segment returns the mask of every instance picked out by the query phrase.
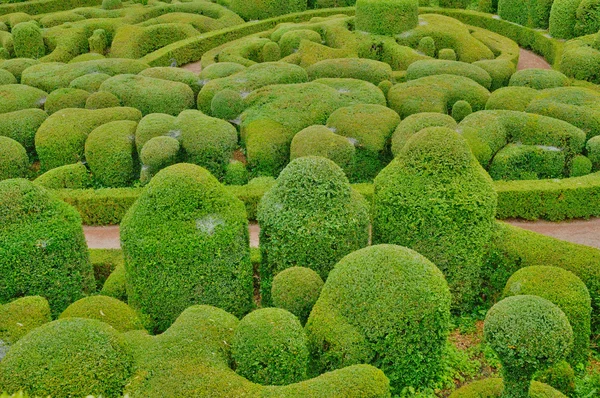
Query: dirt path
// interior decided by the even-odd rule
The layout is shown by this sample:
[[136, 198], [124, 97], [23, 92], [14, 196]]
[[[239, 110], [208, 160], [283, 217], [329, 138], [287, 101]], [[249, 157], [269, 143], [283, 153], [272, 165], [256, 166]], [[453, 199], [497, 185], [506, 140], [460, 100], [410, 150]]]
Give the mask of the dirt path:
[[518, 64], [517, 69], [519, 70], [535, 68], [544, 69], [552, 69], [552, 67], [543, 57], [536, 54], [531, 51], [520, 48], [520, 55]]

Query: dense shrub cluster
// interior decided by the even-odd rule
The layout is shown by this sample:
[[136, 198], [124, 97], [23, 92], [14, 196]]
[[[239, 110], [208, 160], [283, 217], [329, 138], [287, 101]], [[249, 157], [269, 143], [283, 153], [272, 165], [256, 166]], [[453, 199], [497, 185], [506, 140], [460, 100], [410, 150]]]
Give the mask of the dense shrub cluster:
[[302, 324], [305, 324], [311, 311], [319, 296], [323, 285], [323, 281], [319, 275], [312, 269], [303, 267], [292, 267], [284, 270], [276, 275], [273, 280], [271, 293], [274, 306], [287, 310], [296, 315]]

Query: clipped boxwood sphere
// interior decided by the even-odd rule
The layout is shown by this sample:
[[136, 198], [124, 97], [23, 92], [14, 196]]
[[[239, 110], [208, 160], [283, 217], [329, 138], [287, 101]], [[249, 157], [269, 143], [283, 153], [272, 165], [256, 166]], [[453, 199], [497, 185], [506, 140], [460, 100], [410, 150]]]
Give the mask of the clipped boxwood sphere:
[[586, 144], [587, 157], [589, 158], [592, 163], [592, 171], [600, 171], [600, 136], [595, 136], [590, 139]]
[[[482, 380], [476, 381], [463, 386], [451, 394], [448, 398], [501, 398], [504, 388], [503, 380], [500, 378], [488, 378]], [[529, 393], [526, 397], [531, 398], [567, 398], [563, 393], [544, 383], [534, 381], [531, 385]]]
[[505, 297], [517, 295], [534, 295], [539, 296], [551, 302], [560, 308], [567, 317], [573, 330], [574, 344], [572, 351], [567, 360], [575, 367], [580, 363], [585, 364], [588, 360], [590, 336], [591, 309], [591, 299], [587, 287], [575, 274], [562, 268], [547, 266], [531, 266], [520, 269], [511, 276], [507, 283], [503, 293]]
[[0, 285], [0, 303], [5, 303], [23, 295], [40, 295], [48, 299], [54, 316], [58, 315], [71, 303], [77, 300], [94, 287], [93, 272], [79, 214], [74, 208], [52, 195], [43, 188], [24, 179], [13, 179], [0, 182], [0, 274], [2, 278]]
[[42, 325], [51, 321], [50, 307], [47, 300], [40, 296], [25, 296], [4, 305], [0, 305], [0, 346], [4, 344], [13, 344], [32, 330]]
[[265, 19], [277, 16], [298, 12], [305, 11], [307, 7], [307, 2], [304, 0], [232, 0], [229, 4], [229, 8], [246, 20], [252, 20]]
[[102, 3], [102, 8], [106, 10], [111, 10], [115, 9], [122, 8], [122, 4], [121, 0], [103, 0]]
[[530, 295], [519, 295], [506, 298], [494, 305], [487, 313], [484, 325], [484, 338], [490, 346], [497, 354], [502, 364], [502, 370], [505, 388], [503, 396], [510, 397], [527, 397], [532, 377], [534, 373], [562, 360], [568, 355], [573, 344], [573, 332], [567, 317], [560, 308], [542, 297]]
[[255, 383], [266, 385], [285, 385], [302, 381], [306, 378], [307, 364], [309, 355], [306, 343], [306, 335], [298, 319], [291, 313], [285, 310], [277, 308], [264, 308], [252, 312], [244, 317], [235, 330], [232, 342], [232, 357], [237, 373]]
[[245, 104], [240, 92], [230, 89], [226, 89], [221, 91], [220, 91], [212, 98], [211, 105], [211, 111], [213, 116], [227, 120], [232, 120], [238, 118], [245, 109]]
[[85, 105], [85, 109], [100, 109], [116, 107], [121, 106], [120, 101], [113, 93], [107, 92], [101, 91], [103, 92], [95, 92], [91, 94], [86, 98]]
[[259, 203], [257, 218], [261, 228], [260, 235], [262, 259], [260, 269], [262, 298], [264, 303], [270, 303], [271, 283], [274, 276], [285, 269], [295, 266], [300, 266], [313, 269], [325, 280], [336, 262], [349, 253], [367, 245], [369, 219], [366, 201], [351, 189], [350, 183], [340, 168], [330, 160], [320, 157], [309, 156], [293, 160], [281, 173], [274, 187], [267, 191]]
[[244, 163], [240, 161], [236, 160], [232, 160], [226, 167], [225, 175], [223, 182], [228, 185], [246, 185], [248, 182], [249, 174]]
[[4, 179], [25, 177], [29, 166], [29, 160], [25, 148], [18, 142], [10, 138], [4, 136], [0, 136], [0, 180], [6, 180]]
[[466, 101], [462, 100], [458, 100], [452, 107], [452, 109], [451, 113], [456, 122], [460, 122], [466, 117], [472, 113], [472, 108], [470, 104]]
[[237, 316], [242, 316], [252, 308], [253, 298], [253, 269], [250, 259], [248, 223], [244, 204], [220, 184], [206, 169], [192, 164], [180, 163], [161, 170], [150, 182], [147, 187], [125, 216], [121, 224], [121, 238], [126, 264], [128, 301], [131, 306], [147, 316], [154, 331], [164, 331], [185, 308], [197, 303], [217, 306]]
[[418, 24], [418, 12], [419, 0], [356, 0], [356, 30], [369, 32], [374, 34], [392, 36], [415, 28]]
[[90, 93], [84, 90], [72, 88], [62, 88], [53, 91], [48, 96], [44, 105], [44, 109], [49, 115], [59, 110], [67, 108], [85, 108], [87, 99], [90, 95]]
[[38, 59], [44, 56], [46, 52], [41, 29], [35, 22], [22, 22], [14, 26], [11, 33], [14, 43], [14, 50], [17, 58], [27, 58]]
[[306, 327], [311, 355], [315, 358], [315, 370], [320, 372], [360, 363], [370, 363], [382, 370], [390, 380], [392, 394], [399, 394], [404, 387], [425, 388], [432, 385], [443, 369], [442, 357], [450, 322], [450, 308], [451, 296], [444, 276], [434, 264], [413, 250], [394, 245], [376, 245], [353, 252], [338, 262], [331, 272], [311, 313]]
[[90, 188], [92, 184], [92, 179], [90, 174], [85, 165], [80, 162], [79, 163], [62, 166], [49, 170], [34, 180], [35, 183], [49, 189], [81, 189]]
[[0, 384], [6, 391], [17, 391], [22, 390], [32, 396], [52, 396], [59, 397], [95, 395], [101, 395], [108, 398], [122, 396], [123, 389], [132, 371], [132, 359], [125, 342], [118, 332], [109, 325], [96, 320], [75, 318], [57, 320], [35, 329], [16, 343], [10, 350], [0, 365]]
[[125, 267], [123, 262], [116, 267], [108, 277], [105, 282], [99, 294], [112, 297], [125, 302], [127, 301], [126, 284], [126, 274]]
[[142, 164], [142, 170], [141, 179], [142, 183], [146, 183], [160, 170], [176, 163], [179, 157], [180, 149], [180, 143], [174, 138], [167, 136], [158, 136], [160, 137], [155, 137], [146, 142], [142, 148], [140, 155], [140, 159]]
[[344, 170], [347, 175], [352, 171], [356, 149], [349, 139], [341, 135], [336, 134], [326, 127], [319, 125], [315, 125], [306, 128], [295, 134], [292, 140], [290, 148], [290, 160], [306, 156], [319, 156], [327, 158], [331, 160]]
[[132, 330], [140, 330], [144, 329], [142, 324], [136, 313], [125, 303], [115, 298], [106, 296], [99, 295], [84, 298], [72, 304], [60, 315], [59, 319], [68, 318], [78, 318], [95, 319], [106, 323], [110, 325], [119, 332], [126, 332]]
[[593, 166], [592, 162], [588, 157], [581, 155], [576, 155], [571, 161], [569, 167], [570, 167], [569, 174], [570, 177], [576, 177], [583, 176], [589, 174], [592, 170]]
[[273, 303], [275, 307], [282, 308], [297, 316], [301, 323], [305, 324], [312, 309], [318, 298], [324, 283], [320, 276], [313, 269], [302, 267], [291, 267], [279, 273], [274, 277], [271, 290]]

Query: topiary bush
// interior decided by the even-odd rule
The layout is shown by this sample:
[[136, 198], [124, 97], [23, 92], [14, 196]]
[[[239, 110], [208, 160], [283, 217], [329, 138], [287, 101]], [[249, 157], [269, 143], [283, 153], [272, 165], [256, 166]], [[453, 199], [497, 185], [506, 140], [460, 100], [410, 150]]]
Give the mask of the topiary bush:
[[108, 92], [100, 91], [102, 92], [94, 92], [88, 96], [85, 102], [85, 109], [93, 110], [98, 109], [103, 109], [117, 107], [121, 107], [121, 102], [115, 95]]
[[231, 0], [228, 7], [247, 21], [252, 20], [264, 19], [306, 10], [307, 5], [306, 1], [300, 0]]
[[377, 85], [383, 81], [392, 79], [392, 69], [389, 64], [375, 60], [360, 58], [341, 58], [337, 59], [329, 59], [317, 62], [306, 69], [310, 80], [314, 80], [324, 78], [350, 78], [364, 80]]
[[13, 179], [0, 182], [0, 272], [3, 276], [0, 286], [0, 303], [5, 303], [17, 297], [28, 295], [40, 295], [48, 299], [53, 315], [58, 315], [71, 303], [82, 297], [84, 293], [92, 290], [94, 286], [93, 273], [79, 215], [75, 209], [52, 195], [43, 188], [23, 179]]
[[40, 126], [48, 116], [47, 113], [40, 109], [26, 109], [23, 110], [12, 112], [2, 114], [0, 118], [0, 136], [8, 137], [20, 143], [30, 154], [34, 152], [35, 148], [34, 143], [34, 139], [36, 132]]
[[127, 302], [126, 281], [126, 271], [123, 263], [116, 266], [116, 267], [110, 274], [104, 283], [100, 292], [101, 295], [112, 297], [124, 302]]
[[372, 34], [392, 36], [415, 28], [418, 24], [418, 8], [419, 4], [418, 0], [356, 0], [356, 17], [355, 22], [357, 30], [372, 33]]
[[[482, 380], [476, 381], [468, 384], [460, 388], [452, 393], [448, 398], [480, 398], [484, 397], [489, 398], [499, 398], [503, 396], [504, 385], [502, 378], [488, 378]], [[531, 383], [528, 398], [566, 398], [565, 395], [546, 384], [535, 381]]]
[[36, 23], [32, 22], [22, 22], [12, 28], [12, 35], [14, 43], [14, 49], [16, 57], [21, 58], [27, 58], [38, 59], [43, 57], [46, 51], [42, 35], [42, 31]]
[[600, 170], [600, 136], [597, 136], [590, 139], [586, 144], [586, 150], [589, 158], [593, 166], [591, 170], [596, 171]]
[[460, 123], [463, 119], [472, 113], [472, 109], [470, 104], [466, 101], [462, 100], [459, 100], [453, 105], [451, 113], [452, 117], [456, 122]]
[[471, 2], [470, 0], [439, 0], [439, 7], [448, 8], [455, 8], [464, 9], [468, 7], [466, 6], [469, 6]]
[[149, 318], [151, 330], [164, 331], [190, 303], [206, 303], [216, 305], [229, 311], [238, 316], [242, 316], [252, 308], [253, 282], [253, 270], [250, 262], [248, 224], [244, 205], [224, 188], [207, 170], [195, 165], [181, 163], [162, 169], [150, 182], [147, 188], [126, 214], [121, 224], [121, 237], [126, 263], [128, 300], [130, 305]]
[[248, 170], [247, 172], [246, 166], [243, 162], [236, 160], [232, 160], [226, 167], [224, 179], [224, 183], [228, 185], [237, 185], [241, 186], [247, 184], [249, 179]]
[[543, 298], [531, 295], [519, 295], [506, 298], [493, 306], [487, 313], [484, 325], [484, 338], [497, 355], [502, 363], [502, 371], [504, 383], [504, 390], [501, 397], [513, 398], [528, 397], [533, 374], [565, 358], [570, 351], [573, 343], [573, 332], [568, 319], [560, 308]]
[[549, 22], [553, 0], [497, 0], [498, 15], [503, 19], [525, 26], [536, 28], [547, 29]]
[[49, 94], [44, 105], [45, 111], [50, 115], [62, 109], [69, 108], [85, 108], [87, 99], [90, 95], [90, 93], [84, 90], [72, 88], [64, 88], [56, 90]]
[[33, 396], [76, 396], [94, 394], [106, 397], [120, 397], [132, 371], [132, 357], [124, 339], [112, 326], [96, 320], [75, 318], [58, 320], [41, 326], [19, 340], [10, 350], [0, 365], [0, 384], [5, 389], [12, 392], [22, 390]]
[[106, 51], [109, 46], [109, 39], [106, 30], [102, 29], [95, 29], [92, 35], [88, 38], [88, 42], [90, 53], [95, 53], [99, 54], [104, 55]]
[[574, 27], [574, 31], [577, 36], [581, 36], [590, 34], [594, 34], [600, 31], [600, 1], [596, 0], [582, 0], [576, 10], [576, 22]]
[[275, 308], [264, 308], [252, 312], [244, 317], [235, 330], [231, 344], [231, 353], [236, 373], [255, 383], [266, 385], [286, 385], [302, 381], [306, 378], [308, 359], [308, 352], [305, 333], [298, 319], [291, 313], [283, 309]]
[[116, 330], [120, 332], [127, 332], [133, 330], [144, 330], [142, 323], [135, 312], [126, 304], [116, 298], [100, 295], [88, 297], [81, 299], [67, 307], [59, 317], [59, 319], [70, 318], [82, 318], [99, 320], [110, 325]]
[[11, 84], [0, 86], [0, 114], [8, 113], [31, 108], [42, 108], [48, 95], [46, 92], [30, 86], [19, 84]]
[[0, 180], [3, 180], [11, 178], [19, 178], [26, 177], [29, 167], [29, 160], [25, 148], [18, 142], [8, 137], [0, 136]]
[[174, 138], [167, 136], [158, 136], [151, 139], [144, 144], [140, 153], [140, 158], [142, 166], [141, 181], [143, 183], [147, 183], [160, 170], [176, 163], [180, 157], [180, 143]]
[[397, 156], [374, 180], [374, 198], [372, 227], [374, 244], [391, 243], [409, 247], [423, 254], [437, 265], [446, 276], [454, 299], [454, 309], [465, 310], [473, 303], [478, 292], [480, 272], [485, 251], [484, 247], [491, 235], [496, 209], [497, 196], [489, 176], [479, 164], [465, 140], [454, 131], [444, 127], [433, 127], [422, 130], [409, 139]]
[[81, 189], [90, 188], [92, 185], [92, 179], [87, 167], [82, 163], [80, 162], [75, 164], [62, 166], [50, 170], [40, 176], [34, 180], [35, 183], [49, 189]]
[[440, 60], [453, 61], [457, 61], [457, 56], [455, 50], [451, 48], [444, 48], [439, 50], [438, 55], [438, 59]]
[[312, 372], [322, 372], [358, 363], [370, 363], [381, 369], [390, 380], [392, 394], [399, 394], [405, 388], [411, 387], [415, 389], [430, 387], [440, 374], [442, 365], [441, 357], [445, 346], [449, 326], [451, 296], [443, 275], [436, 266], [424, 257], [409, 249], [393, 245], [376, 245], [359, 250], [345, 256], [332, 270], [310, 315], [306, 328], [311, 356], [314, 360]]
[[211, 112], [215, 117], [227, 120], [233, 120], [239, 117], [246, 107], [244, 100], [240, 92], [229, 89], [225, 89], [215, 94], [211, 102]]
[[261, 228], [260, 234], [262, 259], [260, 268], [262, 300], [265, 306], [270, 304], [271, 283], [274, 276], [285, 269], [295, 266], [300, 266], [313, 269], [325, 280], [335, 263], [345, 255], [367, 245], [369, 220], [366, 203], [360, 195], [352, 191], [348, 180], [341, 169], [333, 162], [325, 158], [309, 156], [292, 160], [280, 174], [275, 185], [265, 193], [259, 204], [257, 218]]
[[0, 342], [10, 345], [15, 343], [32, 330], [42, 325], [51, 321], [50, 307], [47, 300], [40, 296], [25, 296], [10, 302], [4, 305], [0, 305]]
[[455, 129], [457, 125], [455, 120], [451, 116], [438, 113], [429, 113], [425, 112], [411, 115], [401, 121], [398, 125], [392, 136], [391, 143], [391, 150], [393, 155], [397, 156], [412, 136], [422, 130], [429, 127], [447, 127], [451, 129]]
[[532, 88], [520, 86], [512, 86], [510, 87], [504, 87], [492, 92], [486, 104], [485, 109], [488, 110], [510, 110], [524, 112], [532, 101], [538, 94], [537, 90]]
[[588, 360], [590, 340], [591, 300], [589, 293], [585, 285], [575, 274], [562, 268], [547, 266], [530, 266], [522, 268], [513, 274], [508, 281], [503, 293], [504, 297], [519, 295], [534, 295], [539, 296], [551, 302], [560, 308], [566, 315], [573, 330], [573, 349], [566, 359], [574, 368], [581, 364], [585, 365]]
[[444, 60], [429, 59], [427, 60], [420, 60], [410, 64], [406, 72], [406, 80], [415, 80], [422, 77], [445, 74], [451, 75], [464, 76], [478, 83], [487, 89], [490, 89], [492, 82], [492, 78], [486, 70], [474, 64], [464, 62]]
[[568, 86], [570, 83], [569, 79], [561, 72], [555, 70], [537, 69], [533, 68], [518, 71], [512, 75], [509, 84], [511, 86], [517, 86], [528, 87], [539, 90], [550, 88], [552, 88]]
[[434, 39], [433, 38], [429, 36], [424, 36], [426, 37], [421, 38], [418, 45], [417, 50], [427, 56], [433, 58], [435, 57], [436, 48]]
[[[549, 146], [536, 145], [508, 144], [496, 153], [488, 169], [491, 177], [495, 180], [528, 180], [558, 178], [562, 177], [565, 166], [565, 151], [561, 148]], [[544, 135], [548, 132], [544, 131]]]
[[552, 37], [560, 39], [569, 39], [576, 36], [575, 27], [577, 16], [577, 10], [582, 0], [554, 0], [551, 9], [549, 21], [549, 32]]
[[100, 89], [101, 84], [106, 80], [108, 80], [111, 76], [104, 73], [95, 72], [93, 73], [89, 73], [74, 79], [70, 82], [69, 87], [74, 88], [81, 89], [87, 91], [91, 93], [96, 92]]
[[181, 140], [181, 131], [177, 129], [176, 123], [177, 119], [173, 116], [164, 114], [149, 114], [141, 119], [136, 130], [136, 136], [135, 141], [138, 152], [141, 152], [145, 144], [152, 138], [160, 136], [168, 136], [179, 141]]
[[324, 283], [320, 276], [313, 269], [302, 267], [292, 267], [286, 269], [279, 273], [273, 278], [271, 292], [272, 301], [275, 307], [282, 308], [297, 316], [303, 326], [308, 319], [310, 313], [319, 296]]
[[107, 10], [112, 10], [122, 8], [122, 4], [121, 0], [103, 0], [102, 3], [102, 9]]
[[591, 160], [587, 157], [583, 155], [577, 155], [570, 161], [569, 166], [569, 177], [577, 177], [586, 175], [591, 173], [593, 166]]

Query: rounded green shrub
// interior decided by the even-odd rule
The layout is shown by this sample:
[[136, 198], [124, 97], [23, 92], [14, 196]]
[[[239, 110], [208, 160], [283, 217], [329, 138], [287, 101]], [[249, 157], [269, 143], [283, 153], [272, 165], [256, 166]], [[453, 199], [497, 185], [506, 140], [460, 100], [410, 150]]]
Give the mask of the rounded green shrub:
[[48, 189], [81, 189], [90, 188], [92, 185], [92, 179], [88, 170], [84, 164], [80, 162], [69, 165], [61, 166], [50, 170], [39, 176], [34, 182]]
[[132, 371], [132, 357], [124, 340], [118, 332], [109, 325], [96, 320], [73, 318], [58, 320], [41, 326], [22, 338], [12, 347], [0, 365], [0, 386], [9, 391], [22, 390], [32, 396], [79, 396], [91, 394], [107, 397], [120, 397]]
[[563, 360], [541, 372], [535, 375], [535, 379], [552, 387], [568, 396], [574, 396], [576, 389], [576, 379], [575, 372], [569, 363]]
[[379, 35], [392, 36], [415, 28], [418, 24], [418, 0], [356, 0], [356, 17], [355, 22], [357, 30]]
[[427, 60], [420, 60], [410, 64], [406, 72], [406, 80], [415, 80], [422, 77], [444, 74], [463, 76], [471, 79], [489, 90], [492, 83], [492, 79], [488, 72], [479, 66], [465, 62], [455, 61], [429, 59]]
[[341, 58], [339, 59], [331, 59], [320, 61], [308, 67], [307, 72], [310, 80], [314, 80], [324, 78], [349, 78], [367, 81], [376, 85], [383, 81], [392, 79], [392, 69], [389, 64], [375, 60], [359, 58]]
[[[503, 380], [500, 378], [489, 378], [473, 382], [466, 385], [453, 392], [448, 398], [501, 398], [504, 388]], [[552, 387], [546, 384], [534, 381], [531, 385], [529, 392], [528, 398], [566, 398], [566, 396]]]
[[176, 117], [170, 115], [155, 113], [157, 114], [150, 114], [142, 118], [138, 124], [136, 131], [136, 137], [135, 139], [138, 152], [140, 152], [146, 143], [152, 138], [160, 136], [167, 135], [180, 141], [181, 139], [181, 131], [176, 128]]
[[106, 30], [102, 29], [96, 29], [93, 33], [88, 39], [88, 42], [90, 53], [94, 53], [104, 55], [109, 45], [109, 39]]
[[121, 0], [103, 0], [102, 3], [102, 9], [107, 10], [112, 10], [122, 8], [123, 5], [122, 4]]
[[510, 110], [524, 112], [532, 101], [538, 94], [537, 90], [529, 87], [515, 86], [504, 87], [492, 92], [486, 104], [485, 109], [488, 110]]
[[272, 283], [271, 294], [274, 307], [282, 308], [297, 316], [303, 326], [308, 319], [310, 313], [319, 296], [324, 283], [320, 276], [313, 269], [302, 267], [292, 267], [284, 270], [275, 276]]
[[159, 136], [151, 139], [144, 144], [140, 153], [140, 158], [142, 166], [141, 177], [141, 183], [147, 183], [160, 170], [176, 163], [180, 157], [180, 143], [174, 138], [167, 136]]
[[249, 175], [246, 166], [243, 162], [236, 160], [232, 160], [226, 167], [225, 174], [223, 182], [228, 185], [245, 185], [248, 183]]
[[134, 142], [137, 123], [138, 122], [124, 120], [106, 123], [95, 129], [88, 136], [85, 143], [85, 157], [92, 173], [95, 179], [103, 185], [107, 187], [121, 187], [128, 186], [135, 177], [139, 169]]
[[263, 62], [275, 62], [281, 60], [281, 50], [279, 46], [276, 42], [267, 42], [262, 48], [261, 53], [261, 57]]
[[462, 100], [459, 100], [453, 105], [451, 113], [453, 119], [454, 118], [458, 123], [460, 122], [467, 116], [472, 113], [472, 109], [470, 104], [466, 101]]
[[331, 160], [344, 170], [347, 175], [353, 171], [355, 151], [354, 145], [348, 138], [334, 133], [328, 128], [324, 126], [317, 125], [305, 128], [296, 134], [293, 139], [290, 148], [290, 160], [306, 156], [319, 156], [327, 158]]
[[444, 48], [439, 50], [438, 55], [438, 59], [442, 60], [453, 61], [457, 61], [457, 56], [453, 48]]
[[456, 121], [451, 116], [439, 113], [417, 113], [409, 116], [400, 122], [392, 135], [391, 146], [392, 155], [397, 156], [412, 136], [424, 129], [430, 127], [447, 127], [453, 130], [457, 126]]
[[0, 86], [0, 114], [33, 108], [42, 108], [48, 95], [46, 92], [30, 86], [18, 84], [10, 84], [6, 85]]
[[187, 85], [192, 89], [195, 99], [202, 87], [201, 81], [196, 73], [184, 69], [171, 67], [154, 67], [145, 69], [138, 74], [138, 75], [182, 83]]
[[211, 80], [226, 77], [242, 71], [247, 68], [243, 65], [232, 62], [219, 62], [206, 66], [208, 67], [203, 68], [199, 75], [200, 80], [205, 83]]
[[27, 109], [23, 110], [12, 112], [2, 114], [0, 118], [0, 136], [8, 137], [13, 139], [21, 144], [26, 149], [28, 153], [33, 153], [35, 149], [34, 138], [37, 131], [40, 126], [48, 116], [47, 113], [40, 109]]
[[539, 90], [548, 88], [563, 87], [570, 84], [569, 79], [561, 72], [555, 70], [537, 69], [534, 68], [530, 69], [526, 69], [518, 71], [512, 75], [509, 84], [511, 86], [517, 86], [528, 87]]
[[453, 8], [464, 9], [468, 7], [466, 6], [469, 6], [471, 2], [470, 0], [439, 0], [439, 6], [445, 8]]
[[81, 89], [87, 91], [91, 93], [98, 91], [100, 87], [103, 82], [111, 77], [110, 75], [103, 73], [96, 72], [83, 75], [74, 79], [70, 82], [69, 87], [74, 88]]
[[552, 37], [559, 39], [569, 39], [576, 36], [575, 30], [575, 26], [577, 19], [577, 10], [582, 0], [554, 0], [551, 9], [549, 21], [549, 32]]
[[589, 158], [593, 165], [592, 170], [595, 171], [600, 171], [600, 136], [597, 136], [590, 139], [586, 144], [587, 157]]
[[45, 111], [50, 115], [62, 109], [69, 108], [85, 108], [87, 99], [90, 95], [90, 93], [84, 90], [72, 88], [64, 88], [62, 89], [58, 89], [50, 93], [46, 99], [44, 106]]
[[565, 166], [565, 152], [561, 149], [557, 147], [538, 145], [511, 144], [507, 145], [497, 152], [492, 160], [488, 170], [491, 177], [495, 180], [528, 180], [557, 178], [562, 177]]
[[8, 137], [0, 136], [0, 180], [15, 178], [26, 177], [29, 166], [29, 160], [25, 148], [18, 142]]
[[107, 58], [102, 55], [97, 53], [84, 53], [86, 54], [81, 54], [75, 57], [69, 61], [69, 64], [79, 63], [83, 62], [99, 60], [103, 60]]
[[121, 224], [121, 239], [126, 262], [128, 303], [149, 318], [151, 330], [164, 332], [184, 309], [195, 303], [203, 303], [217, 306], [240, 317], [252, 309], [253, 287], [253, 269], [250, 259], [248, 225], [244, 204], [223, 187], [207, 170], [195, 165], [180, 163], [161, 170], [150, 182], [144, 191], [126, 214]]
[[101, 295], [82, 298], [69, 306], [59, 317], [59, 319], [70, 318], [82, 318], [99, 320], [110, 325], [119, 332], [127, 332], [133, 330], [140, 330], [144, 329], [142, 324], [136, 313], [125, 303], [115, 298]]
[[473, 64], [483, 69], [488, 72], [492, 79], [492, 83], [490, 89], [492, 92], [508, 85], [511, 77], [516, 72], [516, 65], [508, 59], [502, 59], [498, 58], [496, 59], [475, 61]]
[[575, 274], [561, 268], [548, 266], [530, 266], [521, 269], [514, 273], [508, 281], [503, 293], [504, 297], [519, 295], [534, 295], [539, 296], [551, 302], [560, 308], [566, 315], [572, 328], [574, 342], [572, 351], [566, 359], [573, 366], [587, 363], [589, 352], [591, 312], [591, 298], [585, 285]]
[[91, 109], [89, 110], [110, 108], [116, 107], [120, 107], [121, 105], [120, 101], [115, 95], [108, 92], [102, 92], [95, 92], [89, 95], [85, 102], [85, 109]]
[[228, 7], [247, 21], [252, 20], [264, 19], [296, 12], [306, 11], [307, 2], [303, 0], [231, 0]]
[[32, 330], [42, 325], [51, 321], [50, 308], [48, 302], [45, 298], [38, 296], [25, 296], [0, 306], [0, 342], [10, 345], [15, 343]]
[[528, 295], [519, 295], [506, 298], [494, 305], [487, 313], [484, 325], [484, 338], [489, 345], [496, 353], [501, 361], [504, 386], [502, 397], [515, 398], [528, 397], [532, 378], [535, 372], [543, 369], [565, 358], [570, 351], [573, 344], [573, 332], [567, 317], [561, 309], [547, 300], [538, 296]]
[[367, 245], [369, 220], [366, 201], [358, 194], [353, 192], [347, 178], [340, 167], [328, 159], [310, 156], [292, 160], [280, 174], [275, 185], [263, 196], [258, 206], [257, 219], [261, 227], [260, 236], [262, 258], [260, 268], [262, 301], [270, 305], [271, 283], [274, 276], [285, 269], [295, 266], [300, 266], [313, 269], [325, 280], [336, 262], [347, 254]]
[[282, 57], [288, 56], [298, 51], [300, 44], [302, 40], [308, 40], [320, 44], [322, 41], [321, 35], [316, 31], [309, 29], [295, 29], [284, 32], [279, 39], [278, 43], [280, 47]]
[[450, 293], [443, 275], [435, 265], [418, 253], [403, 247], [392, 245], [375, 245], [350, 253], [338, 262], [331, 272], [311, 313], [306, 326], [310, 352], [315, 361], [315, 371], [327, 371], [358, 363], [370, 363], [381, 369], [389, 379], [393, 394], [400, 394], [404, 387], [423, 388], [431, 386], [442, 370], [442, 356], [446, 342], [450, 319]]
[[574, 28], [574, 31], [577, 36], [581, 36], [585, 35], [594, 34], [600, 31], [600, 1], [596, 0], [582, 0], [576, 10], [576, 20]]
[[14, 43], [14, 49], [16, 57], [21, 58], [29, 58], [38, 59], [44, 56], [46, 52], [41, 29], [35, 22], [22, 22], [13, 27], [12, 31], [12, 35]]
[[372, 227], [373, 232], [372, 239], [374, 244], [389, 243], [408, 247], [424, 255], [438, 266], [446, 276], [454, 301], [454, 309], [465, 310], [473, 303], [478, 292], [481, 267], [486, 245], [491, 235], [496, 210], [497, 196], [489, 176], [479, 164], [466, 141], [458, 133], [445, 127], [429, 127], [415, 134], [398, 153], [396, 157], [374, 180], [374, 199]]
[[277, 176], [289, 161], [290, 151], [290, 147], [294, 134], [287, 128], [280, 123], [269, 119], [258, 119], [247, 124], [241, 131], [242, 139], [245, 140], [248, 167], [252, 175], [257, 176]]
[[17, 80], [13, 74], [6, 70], [2, 69], [0, 69], [0, 85], [13, 84], [17, 84]]
[[219, 92], [212, 98], [211, 105], [211, 112], [215, 117], [227, 120], [233, 120], [239, 117], [246, 107], [241, 93], [230, 89], [226, 89]]
[[525, 26], [535, 28], [547, 29], [553, 0], [497, 0], [498, 15], [503, 19]]
[[118, 264], [112, 272], [108, 277], [105, 282], [100, 293], [105, 296], [113, 297], [124, 302], [127, 302], [126, 281], [126, 272], [124, 264]]
[[421, 38], [418, 45], [417, 50], [423, 54], [429, 57], [435, 57], [436, 48], [434, 39], [430, 36], [426, 36], [422, 38]]
[[23, 71], [31, 66], [35, 65], [40, 64], [40, 60], [29, 58], [13, 58], [15, 59], [10, 59], [0, 62], [0, 68], [4, 69], [12, 73], [17, 79], [20, 82]]
[[591, 173], [593, 166], [591, 160], [587, 157], [583, 155], [577, 155], [570, 161], [569, 166], [569, 177], [577, 177], [586, 175]]
[[255, 383], [266, 385], [285, 385], [302, 381], [306, 378], [308, 359], [308, 352], [305, 333], [298, 319], [291, 313], [283, 309], [275, 308], [264, 308], [252, 312], [244, 317], [235, 330], [231, 344], [232, 358], [237, 373]]

